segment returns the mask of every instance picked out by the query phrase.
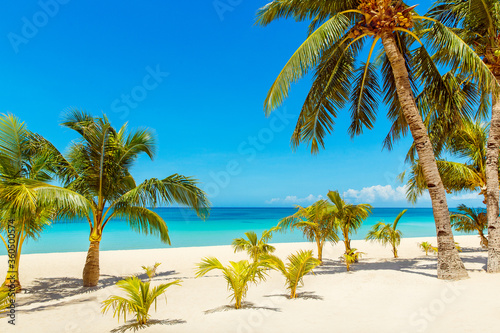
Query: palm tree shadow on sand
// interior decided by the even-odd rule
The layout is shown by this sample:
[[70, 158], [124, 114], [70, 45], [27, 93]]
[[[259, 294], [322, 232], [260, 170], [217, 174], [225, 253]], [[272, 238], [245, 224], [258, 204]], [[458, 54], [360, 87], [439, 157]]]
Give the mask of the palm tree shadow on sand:
[[136, 322], [131, 322], [123, 325], [110, 331], [110, 333], [124, 333], [129, 331], [136, 332], [142, 329], [144, 329], [154, 325], [172, 325], [183, 324], [187, 322], [184, 320], [177, 319], [173, 320], [157, 320], [151, 319], [153, 320], [149, 320], [146, 324], [140, 324]]
[[[296, 293], [296, 299], [313, 300], [323, 300], [325, 299], [321, 296], [317, 295], [313, 292], [307, 291], [302, 292]], [[263, 297], [284, 297], [288, 299], [292, 299], [290, 298], [290, 294], [275, 294], [271, 295], [266, 295]]]
[[209, 314], [213, 313], [229, 311], [235, 310], [250, 309], [256, 309], [267, 310], [277, 312], [281, 312], [281, 309], [273, 307], [261, 306], [255, 304], [250, 302], [242, 302], [241, 305], [241, 309], [235, 309], [234, 305], [226, 305], [222, 306], [212, 309], [204, 311], [205, 314]]
[[[82, 287], [82, 279], [78, 278], [44, 278], [36, 279], [27, 289], [23, 290], [23, 295], [19, 299], [19, 306], [27, 306], [32, 304], [48, 302], [56, 300], [63, 300], [70, 297], [79, 295], [90, 294], [94, 292], [114, 285], [119, 281], [125, 278], [127, 276], [114, 276], [101, 274], [101, 278], [97, 287]], [[171, 270], [171, 271], [162, 272], [158, 273], [154, 280], [169, 277], [177, 274], [176, 271]], [[53, 305], [30, 309], [29, 311], [35, 311], [48, 308], [49, 307], [57, 307], [66, 304], [61, 302]]]

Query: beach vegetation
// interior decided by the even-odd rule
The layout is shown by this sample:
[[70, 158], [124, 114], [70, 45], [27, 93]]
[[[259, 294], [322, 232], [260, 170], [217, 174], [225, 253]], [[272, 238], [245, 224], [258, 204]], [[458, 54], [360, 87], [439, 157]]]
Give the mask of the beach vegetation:
[[151, 280], [151, 279], [157, 275], [157, 268], [162, 264], [157, 262], [152, 266], [142, 266], [142, 268], [146, 275], [148, 276], [150, 282]]
[[[146, 325], [150, 317], [149, 311], [153, 303], [157, 308], [157, 298], [165, 294], [167, 288], [173, 285], [180, 285], [182, 281], [181, 280], [177, 280], [152, 287], [150, 282], [144, 282], [139, 278], [134, 276], [117, 282], [116, 286], [126, 293], [126, 297], [120, 296], [112, 295], [102, 303], [102, 313], [106, 314], [109, 310], [113, 310], [113, 317], [117, 317], [119, 322], [121, 316], [123, 316], [125, 322], [128, 314], [134, 314], [138, 325]], [[167, 299], [165, 295], [165, 303]]]
[[230, 293], [231, 301], [235, 302], [234, 307], [239, 310], [242, 306], [242, 302], [246, 296], [250, 284], [257, 284], [266, 279], [267, 274], [266, 271], [270, 267], [264, 262], [260, 261], [254, 262], [250, 262], [246, 260], [242, 260], [237, 262], [230, 261], [228, 266], [223, 266], [217, 258], [213, 257], [208, 257], [203, 259], [201, 263], [197, 264], [196, 277], [198, 278], [203, 276], [213, 270], [220, 270], [227, 282], [227, 286]]
[[346, 263], [346, 268], [348, 272], [351, 271], [351, 265], [358, 263], [360, 258], [366, 253], [358, 251], [357, 250], [356, 248], [351, 248], [348, 253], [344, 253], [340, 258], [342, 262]]
[[245, 233], [246, 238], [237, 238], [233, 240], [232, 244], [235, 253], [237, 252], [246, 251], [249, 256], [254, 262], [258, 262], [260, 255], [272, 253], [275, 251], [275, 247], [267, 243], [272, 237], [272, 230], [266, 230], [262, 232], [260, 239], [255, 232], [251, 231]]
[[381, 221], [374, 225], [367, 235], [365, 240], [377, 241], [385, 245], [389, 244], [391, 245], [394, 258], [398, 258], [398, 254], [397, 249], [401, 242], [402, 232], [397, 229], [397, 225], [401, 218], [406, 213], [407, 209], [405, 209], [398, 214], [393, 223], [386, 223]]
[[427, 256], [429, 252], [433, 250], [433, 247], [431, 243], [424, 241], [425, 242], [418, 243], [418, 247], [423, 251], [424, 251], [426, 256]]
[[286, 279], [286, 287], [290, 293], [290, 298], [292, 299], [297, 297], [297, 288], [298, 288], [304, 285], [303, 279], [306, 274], [312, 273], [314, 268], [315, 268], [322, 263], [319, 259], [314, 258], [312, 250], [307, 251], [299, 250], [296, 254], [292, 254], [287, 257], [288, 262], [286, 264], [278, 257], [274, 255], [264, 255], [260, 258], [268, 264], [274, 269], [280, 272]]
[[488, 239], [484, 233], [488, 226], [487, 215], [484, 209], [471, 208], [462, 204], [457, 207], [457, 212], [452, 212], [450, 216], [452, 223], [456, 231], [468, 233], [478, 232], [480, 239], [480, 245], [485, 248], [489, 247], [488, 246]]

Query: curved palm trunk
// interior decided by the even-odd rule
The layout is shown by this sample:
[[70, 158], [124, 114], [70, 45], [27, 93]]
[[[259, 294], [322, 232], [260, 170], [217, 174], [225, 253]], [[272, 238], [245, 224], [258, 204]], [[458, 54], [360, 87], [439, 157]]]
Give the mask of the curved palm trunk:
[[393, 249], [394, 258], [398, 258], [398, 254], [396, 245], [392, 244], [394, 245], [392, 245]]
[[97, 286], [99, 279], [100, 272], [99, 263], [99, 251], [100, 241], [91, 241], [86, 259], [86, 261], [83, 272], [83, 287], [93, 287]]
[[478, 230], [480, 238], [481, 238], [481, 245], [486, 248], [488, 248], [488, 240], [485, 236], [482, 230]]
[[320, 261], [320, 265], [323, 265], [322, 257], [323, 249], [323, 242], [319, 240], [315, 241], [317, 242], [318, 254], [318, 260]]
[[26, 235], [23, 230], [20, 232], [16, 232], [15, 237], [15, 244], [16, 248], [15, 253], [14, 262], [11, 267], [10, 260], [7, 274], [4, 283], [1, 285], [7, 287], [11, 289], [15, 288], [16, 293], [21, 292], [22, 288], [20, 281], [20, 276], [19, 271], [21, 252], [22, 248]]
[[[498, 168], [498, 164], [500, 141], [500, 95], [493, 93], [492, 100], [492, 113], [489, 137], [487, 142], [486, 173], [487, 195], [488, 241], [488, 254], [487, 273], [496, 273], [500, 272], [500, 231], [499, 208], [499, 191]], [[497, 81], [500, 82], [500, 76], [496, 76]]]
[[451, 227], [445, 189], [441, 180], [434, 155], [433, 148], [428, 135], [427, 129], [423, 122], [413, 96], [407, 70], [405, 65], [405, 61], [399, 50], [393, 35], [390, 33], [385, 33], [382, 37], [382, 42], [393, 72], [398, 96], [404, 115], [412, 134], [431, 198], [436, 227], [438, 246], [439, 250], [438, 255], [438, 261], [437, 274], [439, 279], [459, 279], [468, 277], [467, 272], [462, 262], [456, 249]]

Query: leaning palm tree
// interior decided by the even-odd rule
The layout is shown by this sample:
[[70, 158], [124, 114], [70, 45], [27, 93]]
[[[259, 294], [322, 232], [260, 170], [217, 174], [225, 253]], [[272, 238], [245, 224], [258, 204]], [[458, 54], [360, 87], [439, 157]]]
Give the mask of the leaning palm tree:
[[[450, 157], [457, 159], [453, 161], [441, 158], [437, 162], [438, 168], [444, 185], [447, 192], [475, 191], [484, 196], [484, 203], [487, 204], [486, 177], [486, 161], [488, 130], [488, 124], [480, 121], [473, 121], [468, 119], [464, 119], [462, 126], [449, 133], [443, 141], [443, 146], [442, 150]], [[411, 150], [408, 155], [408, 160], [412, 162], [407, 179], [407, 196], [410, 202], [416, 202], [417, 198], [423, 194], [427, 189], [422, 167], [418, 159], [413, 159], [413, 154]], [[404, 180], [406, 176], [406, 171], [399, 175], [400, 180]]]
[[112, 219], [124, 219], [134, 231], [159, 235], [162, 242], [171, 244], [166, 223], [157, 213], [147, 207], [176, 203], [193, 208], [203, 219], [207, 216], [209, 203], [204, 192], [198, 187], [195, 179], [176, 174], [163, 179], [151, 178], [137, 185], [129, 170], [142, 153], [152, 159], [155, 154], [155, 140], [152, 132], [146, 128], [129, 133], [125, 124], [118, 131], [113, 128], [105, 115], [99, 118], [78, 110], [73, 110], [67, 114], [62, 125], [75, 131], [82, 137], [70, 146], [69, 151], [60, 172], [66, 187], [86, 197], [90, 203], [91, 211], [86, 217], [90, 228], [90, 244], [83, 273], [83, 286], [88, 287], [97, 286], [99, 279], [99, 249], [104, 229]]
[[329, 212], [329, 206], [327, 200], [320, 200], [308, 207], [297, 206], [297, 212], [290, 216], [283, 218], [274, 229], [284, 232], [287, 230], [300, 229], [308, 240], [312, 242], [316, 242], [318, 253], [318, 259], [322, 266], [323, 260], [323, 249], [326, 241], [333, 243], [337, 243], [339, 239], [337, 233], [338, 227], [335, 218]]
[[457, 231], [468, 233], [478, 232], [481, 240], [480, 245], [488, 249], [488, 238], [483, 234], [488, 225], [487, 216], [483, 209], [479, 209], [471, 208], [462, 204], [457, 207], [458, 212], [453, 212], [450, 216], [452, 224]]
[[213, 270], [220, 270], [223, 274], [227, 282], [228, 288], [231, 292], [230, 296], [232, 301], [235, 301], [234, 309], [240, 309], [242, 305], [242, 301], [246, 296], [250, 284], [257, 284], [266, 278], [266, 271], [269, 267], [265, 262], [259, 261], [250, 263], [249, 261], [243, 260], [236, 262], [230, 261], [228, 266], [223, 266], [217, 258], [211, 257], [206, 257], [201, 263], [197, 264], [196, 278], [201, 277]]
[[11, 284], [10, 280], [13, 279], [17, 291], [21, 290], [19, 274], [21, 255], [24, 242], [29, 238], [36, 239], [47, 225], [57, 218], [83, 216], [89, 209], [87, 199], [72, 191], [48, 184], [53, 179], [60, 156], [55, 151], [52, 145], [44, 138], [28, 130], [25, 124], [13, 115], [0, 115], [0, 237], [10, 257], [7, 277], [4, 284]]
[[397, 247], [400, 245], [401, 241], [402, 232], [397, 229], [397, 225], [402, 216], [406, 213], [407, 208], [399, 213], [392, 224], [381, 221], [374, 225], [367, 235], [365, 240], [377, 241], [385, 245], [389, 244], [392, 246], [392, 250], [394, 258], [398, 258]]
[[144, 282], [137, 277], [134, 276], [117, 282], [116, 285], [126, 293], [128, 297], [116, 296], [111, 296], [102, 303], [102, 313], [106, 314], [111, 308], [113, 311], [113, 317], [117, 316], [119, 322], [121, 314], [123, 315], [125, 322], [127, 314], [135, 314], [136, 320], [138, 325], [146, 325], [150, 317], [149, 311], [154, 302], [156, 311], [157, 302], [157, 298], [164, 294], [169, 287], [173, 285], [180, 285], [182, 281], [178, 280], [152, 287], [149, 282]]
[[351, 252], [351, 243], [350, 234], [357, 231], [357, 229], [361, 226], [363, 222], [371, 213], [372, 206], [368, 204], [359, 204], [357, 205], [348, 203], [343, 200], [338, 191], [329, 191], [328, 195], [327, 195], [331, 203], [330, 213], [336, 220], [343, 236], [343, 240], [345, 247], [345, 253], [347, 254]]
[[[500, 82], [500, 41], [498, 37], [500, 33], [500, 7], [497, 0], [462, 0], [458, 1], [440, 0], [433, 5], [428, 16], [433, 17], [447, 25], [453, 27], [466, 43], [470, 45], [483, 61], [493, 75], [491, 87], [485, 84], [483, 89], [487, 93], [491, 92], [492, 107], [491, 114], [491, 123], [487, 145], [487, 153], [485, 170], [486, 176], [487, 195], [488, 235], [489, 239], [487, 271], [491, 273], [500, 272], [500, 228], [499, 205], [499, 164], [500, 132], [500, 90], [498, 86]], [[441, 59], [442, 63], [452, 64], [459, 69], [469, 59], [458, 59], [447, 56], [444, 51], [439, 54], [438, 52], [436, 59]], [[488, 98], [484, 98], [482, 104], [488, 104]], [[470, 72], [474, 77], [478, 74], [474, 72]]]
[[251, 231], [245, 233], [246, 238], [237, 238], [233, 240], [232, 245], [234, 249], [234, 252], [246, 251], [247, 253], [254, 262], [258, 261], [260, 255], [265, 254], [273, 253], [275, 251], [275, 247], [267, 243], [271, 239], [272, 235], [272, 230], [265, 230], [262, 234], [260, 240], [255, 232]]
[[[467, 60], [463, 67], [470, 71], [476, 71], [478, 78], [484, 82], [490, 78], [490, 73], [473, 50], [449, 29], [436, 20], [426, 29], [422, 29], [422, 23], [430, 19], [416, 14], [414, 6], [410, 6], [399, 0], [358, 0], [336, 1], [308, 0], [274, 0], [259, 10], [257, 24], [266, 25], [277, 19], [293, 17], [297, 21], [311, 21], [308, 38], [291, 57], [272, 86], [267, 96], [264, 107], [267, 114], [281, 105], [287, 96], [290, 85], [305, 75], [310, 69], [315, 68], [314, 80], [299, 117], [292, 139], [294, 147], [303, 141], [310, 142], [312, 151], [317, 152], [320, 147], [324, 147], [324, 137], [333, 129], [334, 119], [347, 102], [351, 103], [352, 122], [349, 131], [352, 136], [362, 133], [364, 127], [371, 129], [375, 121], [378, 98], [382, 91], [378, 84], [377, 67], [369, 62], [377, 43], [381, 40], [383, 46], [379, 57], [384, 80], [385, 102], [390, 105], [389, 117], [397, 120], [393, 126], [393, 138], [406, 133], [409, 128], [414, 140], [418, 155], [424, 168], [424, 173], [432, 201], [440, 252], [437, 278], [454, 279], [468, 276], [455, 248], [449, 217], [445, 191], [440, 178], [432, 146], [424, 123], [414, 98], [416, 86], [431, 87], [429, 94], [431, 103], [443, 104], [440, 108], [432, 108], [435, 113], [443, 112], [451, 119], [459, 121], [465, 96], [456, 93], [443, 78], [424, 46], [412, 47], [413, 42], [423, 36], [434, 48], [443, 47], [453, 48], [453, 55]], [[356, 68], [356, 60], [365, 42], [369, 39], [373, 41], [370, 48], [368, 59]]]
[[285, 265], [281, 259], [274, 255], [265, 255], [261, 256], [261, 259], [269, 264], [274, 269], [279, 271], [286, 278], [286, 286], [290, 293], [290, 298], [292, 299], [297, 297], [297, 288], [303, 285], [303, 279], [306, 274], [313, 272], [314, 268], [321, 264], [320, 260], [313, 257], [313, 254], [311, 250], [307, 251], [299, 250], [296, 254], [292, 254], [287, 257], [288, 263]]

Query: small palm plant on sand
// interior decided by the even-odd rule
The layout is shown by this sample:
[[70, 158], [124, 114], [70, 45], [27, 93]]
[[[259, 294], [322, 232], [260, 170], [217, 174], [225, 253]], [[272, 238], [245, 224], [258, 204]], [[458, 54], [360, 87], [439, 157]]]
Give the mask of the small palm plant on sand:
[[296, 298], [297, 294], [296, 292], [298, 287], [303, 286], [303, 277], [309, 273], [321, 263], [319, 259], [314, 258], [311, 250], [307, 251], [300, 250], [295, 254], [288, 255], [288, 263], [285, 265], [281, 259], [273, 255], [265, 255], [261, 257], [262, 260], [269, 263], [270, 267], [282, 273], [286, 280], [286, 286], [290, 293], [290, 298]]
[[297, 206], [298, 211], [294, 214], [285, 218], [283, 218], [275, 228], [278, 230], [283, 232], [287, 230], [300, 229], [308, 240], [316, 243], [318, 251], [318, 259], [322, 265], [322, 258], [323, 248], [326, 241], [334, 243], [338, 242], [339, 238], [337, 234], [338, 227], [337, 226], [335, 217], [330, 214], [330, 208], [328, 202], [325, 200], [320, 200], [308, 207]]
[[385, 245], [390, 244], [392, 247], [392, 251], [394, 255], [394, 258], [398, 258], [397, 247], [400, 245], [401, 241], [402, 232], [397, 229], [397, 225], [401, 218], [406, 213], [407, 209], [400, 212], [392, 224], [388, 223], [380, 222], [373, 226], [366, 237], [366, 240], [377, 241]]
[[228, 284], [228, 288], [231, 292], [230, 296], [231, 300], [235, 302], [235, 309], [240, 309], [242, 305], [242, 301], [246, 296], [250, 284], [256, 284], [265, 279], [267, 275], [265, 271], [270, 267], [264, 262], [259, 261], [250, 263], [249, 261], [243, 260], [236, 262], [230, 261], [228, 266], [223, 266], [217, 258], [213, 257], [208, 257], [203, 259], [201, 263], [197, 264], [196, 278], [201, 277], [215, 269], [220, 270], [223, 274]]
[[234, 249], [234, 252], [246, 251], [253, 261], [257, 262], [260, 255], [272, 253], [275, 251], [275, 247], [267, 243], [272, 237], [272, 230], [265, 230], [262, 234], [260, 240], [255, 232], [251, 231], [245, 233], [246, 238], [237, 238], [233, 240], [232, 245]]
[[150, 282], [152, 279], [152, 278], [156, 276], [157, 274], [156, 272], [158, 267], [162, 264], [160, 263], [156, 263], [152, 266], [142, 266], [142, 268], [147, 276], [148, 276]]
[[9, 295], [9, 291], [8, 289], [4, 287], [0, 287], [0, 315], [5, 311], [10, 304], [11, 297], [10, 299]]
[[113, 317], [117, 316], [119, 321], [121, 315], [123, 315], [125, 322], [127, 314], [135, 314], [138, 326], [147, 324], [150, 316], [149, 311], [150, 308], [154, 303], [156, 311], [157, 302], [157, 298], [165, 293], [167, 288], [173, 285], [180, 285], [181, 280], [176, 280], [172, 282], [164, 284], [161, 284], [155, 287], [151, 287], [149, 282], [144, 282], [137, 277], [134, 276], [117, 282], [116, 285], [127, 293], [127, 297], [115, 296], [111, 296], [102, 303], [102, 313], [107, 313], [111, 308], [113, 311]]
[[361, 257], [365, 253], [357, 251], [357, 249], [353, 248], [351, 249], [350, 249], [348, 253], [344, 253], [341, 257], [341, 261], [342, 261], [346, 264], [346, 268], [348, 272], [351, 270], [350, 268], [352, 264], [357, 263]]
[[433, 250], [433, 247], [431, 243], [427, 242], [423, 241], [425, 242], [418, 243], [418, 247], [423, 251], [425, 252], [426, 256], [428, 256], [428, 253]]
[[488, 239], [484, 234], [484, 230], [487, 229], [488, 225], [487, 215], [484, 209], [478, 209], [470, 208], [464, 205], [460, 205], [457, 209], [458, 211], [451, 214], [450, 216], [453, 227], [458, 231], [467, 233], [478, 232], [481, 240], [481, 246], [488, 248]]

